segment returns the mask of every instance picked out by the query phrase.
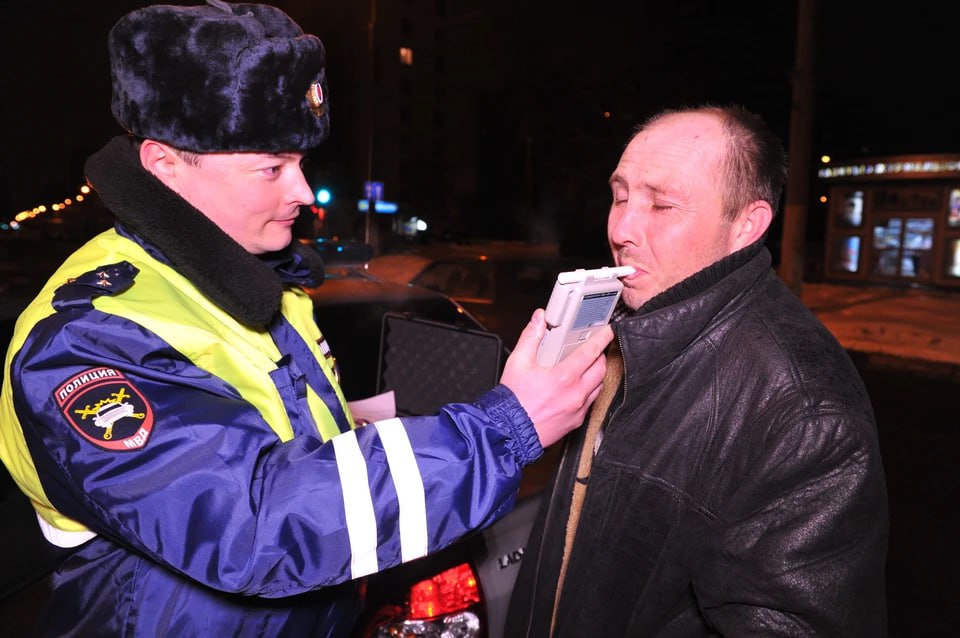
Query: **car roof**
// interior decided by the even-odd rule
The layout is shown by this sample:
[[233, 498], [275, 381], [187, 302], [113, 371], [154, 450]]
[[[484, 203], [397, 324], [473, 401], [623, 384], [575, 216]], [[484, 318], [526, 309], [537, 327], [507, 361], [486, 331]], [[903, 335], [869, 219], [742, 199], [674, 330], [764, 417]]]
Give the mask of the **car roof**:
[[434, 262], [433, 258], [418, 254], [388, 254], [375, 257], [366, 264], [366, 269], [371, 275], [380, 279], [402, 283], [408, 283], [412, 281], [427, 267]]
[[371, 278], [344, 278], [327, 276], [320, 286], [305, 289], [315, 303], [323, 305], [332, 305], [372, 301], [395, 301], [425, 299], [443, 299], [445, 296], [438, 292], [415, 286]]

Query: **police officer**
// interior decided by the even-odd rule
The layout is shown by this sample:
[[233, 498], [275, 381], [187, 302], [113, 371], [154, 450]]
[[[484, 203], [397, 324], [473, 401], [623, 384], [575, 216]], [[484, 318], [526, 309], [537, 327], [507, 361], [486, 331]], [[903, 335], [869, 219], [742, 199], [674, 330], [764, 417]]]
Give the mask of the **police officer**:
[[86, 162], [87, 178], [116, 218], [115, 227], [94, 238], [67, 259], [21, 316], [7, 356], [0, 408], [0, 457], [33, 504], [46, 540], [72, 551], [53, 576], [49, 612], [42, 615], [39, 635], [220, 636], [345, 635], [357, 613], [354, 579], [424, 555], [494, 521], [512, 507], [522, 468], [578, 424], [600, 388], [606, 366], [601, 353], [613, 334], [607, 328], [555, 368], [538, 368], [534, 354], [545, 327], [538, 309], [506, 364], [501, 383], [472, 404], [447, 405], [436, 416], [386, 420], [355, 429], [309, 300], [300, 286], [315, 283], [316, 264], [291, 238], [299, 207], [313, 200], [299, 163], [328, 133], [328, 100], [322, 44], [275, 7], [210, 0], [202, 6], [153, 5], [124, 16], [109, 33], [114, 117], [130, 133], [112, 140]]

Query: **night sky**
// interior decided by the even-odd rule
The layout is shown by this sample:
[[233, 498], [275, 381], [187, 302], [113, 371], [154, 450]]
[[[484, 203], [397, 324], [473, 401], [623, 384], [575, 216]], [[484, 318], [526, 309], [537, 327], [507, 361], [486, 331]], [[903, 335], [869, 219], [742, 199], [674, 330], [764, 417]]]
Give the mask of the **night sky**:
[[[789, 130], [790, 79], [795, 49], [797, 0], [761, 2], [513, 2], [448, 2], [449, 11], [474, 10], [484, 14], [478, 24], [489, 31], [489, 46], [477, 51], [482, 103], [488, 108], [489, 145], [479, 151], [491, 155], [521, 126], [541, 148], [540, 175], [588, 174], [591, 183], [606, 180], [633, 125], [659, 107], [704, 101], [741, 103], [761, 113], [785, 138]], [[813, 156], [828, 153], [839, 159], [891, 154], [960, 153], [960, 127], [957, 123], [957, 9], [940, 3], [914, 1], [884, 10], [876, 3], [819, 1], [817, 9]], [[7, 219], [21, 209], [69, 195], [83, 181], [82, 161], [120, 131], [109, 112], [110, 86], [105, 42], [108, 29], [122, 14], [144, 3], [124, 0], [72, 1], [31, 0], [6, 9], [0, 35], [4, 63], [1, 74], [3, 123], [0, 218]], [[337, 76], [354, 70], [336, 68], [347, 46], [365, 46], [363, 39], [325, 31], [317, 16], [338, 11], [339, 1], [280, 2], [276, 3], [327, 44], [331, 92], [335, 94]], [[512, 147], [502, 146], [504, 172], [523, 168], [508, 157]], [[561, 158], [574, 137], [582, 158]], [[613, 114], [606, 122], [594, 119], [603, 110]]]

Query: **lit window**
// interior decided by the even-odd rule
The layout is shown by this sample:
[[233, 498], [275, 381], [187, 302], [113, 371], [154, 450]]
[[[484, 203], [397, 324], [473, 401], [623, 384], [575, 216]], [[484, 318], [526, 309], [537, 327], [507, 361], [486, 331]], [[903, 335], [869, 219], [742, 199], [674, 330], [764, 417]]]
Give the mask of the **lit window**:
[[411, 48], [407, 47], [401, 47], [399, 51], [399, 59], [401, 64], [409, 66], [412, 66], [413, 62], [413, 52]]

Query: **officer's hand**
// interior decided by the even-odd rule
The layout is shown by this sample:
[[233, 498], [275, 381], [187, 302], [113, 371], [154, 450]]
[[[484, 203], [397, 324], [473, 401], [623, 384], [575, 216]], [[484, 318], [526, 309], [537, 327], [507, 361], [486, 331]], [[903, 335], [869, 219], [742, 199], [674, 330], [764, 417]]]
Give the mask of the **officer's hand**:
[[533, 422], [544, 447], [552, 444], [583, 423], [588, 408], [600, 393], [606, 369], [605, 349], [614, 335], [609, 325], [599, 329], [562, 361], [552, 367], [541, 367], [536, 362], [537, 350], [546, 328], [543, 309], [537, 309], [522, 333], [515, 348], [506, 362], [501, 382], [512, 390]]

